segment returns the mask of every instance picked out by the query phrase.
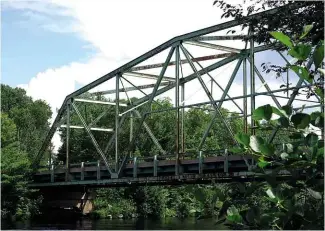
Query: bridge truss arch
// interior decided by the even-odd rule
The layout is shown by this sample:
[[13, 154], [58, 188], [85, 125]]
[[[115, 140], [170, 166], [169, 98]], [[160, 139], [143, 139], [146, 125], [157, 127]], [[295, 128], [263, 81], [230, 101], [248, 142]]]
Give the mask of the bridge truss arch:
[[[101, 77], [67, 96], [64, 101], [40, 150], [35, 159], [34, 168], [37, 168], [56, 131], [61, 127], [66, 128], [66, 182], [68, 178], [70, 166], [69, 159], [69, 139], [71, 129], [85, 129], [101, 160], [104, 164], [111, 178], [119, 178], [136, 145], [136, 141], [141, 128], [144, 128], [148, 135], [159, 151], [161, 155], [169, 157], [157, 138], [146, 122], [146, 120], [151, 114], [164, 112], [166, 110], [151, 110], [151, 104], [156, 103], [155, 98], [173, 89], [173, 97], [174, 107], [169, 109], [175, 111], [175, 126], [176, 130], [175, 141], [175, 152], [170, 154], [175, 158], [175, 175], [180, 175], [180, 155], [186, 154], [186, 138], [184, 134], [184, 112], [186, 108], [199, 108], [205, 105], [211, 105], [213, 116], [196, 150], [197, 154], [201, 155], [203, 145], [216, 118], [220, 119], [235, 143], [234, 134], [227, 118], [219, 111], [224, 103], [231, 103], [237, 111], [239, 117], [243, 117], [244, 132], [254, 134], [254, 129], [249, 129], [249, 125], [254, 128], [254, 121], [250, 114], [256, 107], [256, 98], [261, 96], [266, 97], [277, 107], [281, 107], [281, 102], [286, 99], [285, 104], [291, 105], [296, 98], [299, 89], [306, 87], [307, 83], [296, 77], [290, 80], [296, 80], [296, 84], [292, 88], [288, 85], [284, 88], [272, 90], [257, 67], [255, 57], [258, 53], [273, 49], [279, 45], [255, 45], [252, 32], [239, 35], [224, 35], [230, 29], [260, 18], [266, 14], [276, 15], [279, 8], [248, 16], [240, 20], [234, 20], [175, 37], [122, 66]], [[103, 104], [103, 112], [91, 124], [87, 124], [77, 106], [82, 103]], [[205, 96], [206, 101], [187, 104], [185, 94], [188, 90], [187, 85], [195, 80]], [[225, 86], [221, 85], [213, 72], [231, 63], [235, 63], [234, 68]], [[107, 128], [95, 127], [96, 121], [100, 120], [109, 109], [115, 110], [114, 126]], [[121, 147], [119, 136], [122, 126], [127, 122], [131, 123], [130, 130], [130, 138], [127, 147]], [[92, 131], [98, 131], [112, 133], [105, 147], [100, 147]], [[90, 100], [80, 97], [86, 92], [95, 95], [109, 95], [115, 97], [113, 102], [95, 100]], [[229, 90], [239, 77], [242, 85], [241, 92], [232, 98]], [[310, 99], [306, 108], [322, 107], [318, 98]], [[70, 119], [72, 113], [78, 114], [81, 124], [71, 126]], [[145, 96], [139, 98], [135, 101], [130, 101], [130, 94], [135, 91], [140, 92]], [[115, 158], [112, 166], [107, 157], [107, 153], [114, 150]], [[282, 59], [284, 63], [291, 63], [284, 55], [278, 52], [278, 57]], [[115, 87], [109, 89], [98, 88], [108, 82]], [[128, 103], [121, 103], [120, 98], [124, 93]], [[291, 95], [283, 96], [276, 93], [291, 92]], [[256, 89], [257, 80], [264, 90]], [[134, 119], [138, 119], [137, 126], [133, 126]], [[285, 7], [295, 8], [298, 6], [293, 4]], [[251, 162], [244, 158], [245, 163], [249, 166]], [[122, 148], [125, 156], [120, 156]], [[211, 85], [206, 84], [206, 78]], [[157, 161], [157, 155], [152, 160]], [[157, 61], [163, 58], [162, 62]], [[226, 40], [228, 45], [224, 45]]]

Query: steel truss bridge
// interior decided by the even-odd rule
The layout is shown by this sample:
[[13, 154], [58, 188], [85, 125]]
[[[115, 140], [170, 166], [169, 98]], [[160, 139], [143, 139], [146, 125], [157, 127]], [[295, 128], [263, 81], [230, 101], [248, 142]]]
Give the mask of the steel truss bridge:
[[[280, 99], [287, 99], [286, 105], [292, 105], [294, 100], [309, 101], [296, 98], [299, 89], [311, 86], [298, 77], [295, 86], [272, 90], [267, 83], [255, 64], [255, 57], [257, 53], [273, 49], [277, 44], [255, 46], [251, 28], [246, 35], [225, 35], [227, 31], [245, 23], [249, 25], [252, 19], [258, 20], [267, 14], [276, 16], [278, 8], [242, 18], [240, 21], [234, 20], [175, 37], [122, 66], [99, 78], [69, 95], [65, 99], [45, 140], [34, 162], [35, 175], [31, 187], [41, 187], [82, 185], [95, 187], [112, 186], [122, 186], [148, 184], [177, 184], [190, 183], [225, 182], [237, 180], [260, 180], [262, 175], [251, 171], [255, 166], [252, 157], [233, 155], [225, 150], [205, 158], [202, 148], [216, 118], [220, 119], [234, 140], [234, 133], [230, 127], [228, 118], [223, 115], [220, 110], [224, 102], [231, 102], [239, 111], [238, 117], [243, 117], [244, 132], [254, 134], [255, 130], [248, 127], [254, 128], [255, 124], [249, 112], [254, 111], [257, 97], [267, 95], [276, 107], [281, 108]], [[184, 114], [186, 108], [199, 108], [204, 105], [213, 105], [213, 117], [203, 135], [194, 157], [186, 152], [186, 139], [184, 131]], [[174, 110], [176, 117], [175, 121], [169, 121], [175, 124], [176, 131], [175, 140], [175, 151], [170, 155], [165, 151], [146, 122], [151, 113], [162, 113], [167, 110]], [[97, 162], [70, 163], [70, 129], [85, 129], [100, 158]], [[63, 126], [66, 130], [66, 165], [50, 165], [47, 170], [40, 170], [39, 165], [56, 131]], [[139, 132], [143, 126], [148, 134], [161, 153], [150, 158], [133, 158], [130, 154], [134, 151]], [[185, 104], [185, 88], [193, 79], [198, 81], [209, 101], [190, 104]], [[78, 103], [89, 103], [106, 105], [101, 115], [94, 120], [92, 124], [87, 124], [77, 106]], [[151, 105], [157, 102], [153, 99], [173, 89], [175, 93], [174, 107], [164, 110], [151, 110]], [[237, 62], [226, 86], [222, 87], [212, 75], [212, 72], [234, 61]], [[99, 128], [93, 126], [111, 107], [115, 108], [115, 128]], [[242, 92], [240, 96], [230, 97], [229, 90], [235, 81], [239, 68], [242, 68]], [[105, 147], [100, 147], [91, 131], [111, 132], [112, 136]], [[115, 95], [115, 102], [83, 99], [79, 96], [90, 91], [94, 95]], [[120, 146], [120, 135], [123, 124], [130, 122], [130, 137], [128, 146]], [[139, 91], [145, 95], [135, 102], [121, 103], [120, 98], [121, 92], [129, 99], [128, 94], [132, 91]], [[109, 81], [115, 83], [113, 89], [102, 91], [96, 91], [96, 87]], [[305, 108], [311, 108], [315, 107], [323, 109], [319, 98], [314, 97]], [[210, 52], [208, 56], [194, 56], [188, 47], [194, 47], [198, 50]], [[141, 85], [133, 83], [130, 77], [154, 81], [154, 83]], [[71, 113], [77, 113], [82, 125], [70, 125]], [[240, 49], [219, 44], [225, 41], [231, 41], [231, 44], [243, 43], [244, 47]], [[113, 163], [109, 162], [106, 154], [115, 149], [115, 159]], [[256, 80], [260, 81], [265, 89], [262, 93], [256, 90]], [[165, 56], [163, 63], [151, 63], [159, 55]], [[286, 64], [290, 63], [285, 56], [278, 52]], [[220, 91], [221, 95], [217, 99], [212, 92]], [[274, 130], [270, 138], [271, 143], [278, 130]], [[206, 84], [203, 78], [208, 78], [211, 83], [211, 87]], [[144, 106], [146, 113], [141, 113], [138, 108]], [[299, 7], [293, 4], [286, 6], [293, 9]], [[133, 121], [136, 117], [139, 126], [134, 126]], [[291, 92], [286, 97], [282, 95], [284, 91]], [[167, 68], [172, 68], [173, 72], [166, 73]], [[282, 176], [287, 177], [289, 173], [283, 172]], [[186, 67], [190, 74], [185, 74]], [[130, 83], [127, 88], [123, 83]], [[127, 154], [121, 156], [122, 151]], [[250, 103], [250, 111], [247, 104]]]

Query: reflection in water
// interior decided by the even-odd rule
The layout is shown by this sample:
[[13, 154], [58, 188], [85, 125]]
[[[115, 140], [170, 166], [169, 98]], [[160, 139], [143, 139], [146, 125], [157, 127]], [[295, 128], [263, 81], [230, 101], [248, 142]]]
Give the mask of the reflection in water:
[[18, 222], [10, 225], [6, 224], [7, 225], [2, 224], [2, 229], [33, 229], [50, 230], [73, 229], [82, 230], [80, 229], [95, 230], [137, 230], [152, 230], [156, 229], [173, 230], [186, 230], [190, 229], [195, 230], [211, 230], [226, 229], [226, 227], [222, 227], [215, 224], [215, 219], [207, 219], [197, 220], [194, 218], [187, 218], [182, 220], [177, 218], [167, 218], [158, 220], [144, 219], [102, 219], [94, 220], [87, 218], [81, 218], [79, 219], [59, 219], [61, 220], [42, 219], [26, 222]]

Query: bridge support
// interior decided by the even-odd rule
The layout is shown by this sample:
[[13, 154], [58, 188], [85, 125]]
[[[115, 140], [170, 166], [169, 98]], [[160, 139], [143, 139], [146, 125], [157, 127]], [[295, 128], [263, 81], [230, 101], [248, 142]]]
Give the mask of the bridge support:
[[81, 213], [86, 214], [90, 213], [94, 209], [93, 202], [96, 195], [95, 191], [82, 187], [74, 186], [76, 187], [63, 188], [65, 187], [49, 188], [44, 188], [39, 191], [43, 197], [42, 207], [47, 210], [56, 209], [62, 209], [74, 211], [72, 209], [74, 208], [80, 211]]

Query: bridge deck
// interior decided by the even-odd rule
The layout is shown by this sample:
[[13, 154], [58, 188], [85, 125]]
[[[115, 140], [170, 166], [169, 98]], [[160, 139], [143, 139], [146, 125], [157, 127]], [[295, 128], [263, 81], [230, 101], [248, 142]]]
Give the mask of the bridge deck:
[[[188, 184], [195, 183], [227, 182], [234, 181], [245, 181], [258, 180], [262, 174], [250, 172], [249, 166], [247, 166], [243, 156], [233, 155], [228, 156], [216, 156], [194, 159], [180, 160], [180, 171], [178, 175], [175, 174], [175, 160], [159, 160], [148, 162], [137, 162], [135, 165], [132, 160], [125, 167], [120, 177], [114, 179], [109, 173], [104, 165], [91, 163], [84, 163], [83, 167], [79, 166], [70, 168], [69, 172], [70, 180], [65, 182], [65, 176], [66, 170], [63, 166], [51, 170], [41, 171], [35, 174], [34, 178], [34, 182], [29, 185], [34, 188], [57, 186], [73, 186], [82, 185], [92, 187], [112, 187], [138, 185]], [[246, 160], [251, 163], [252, 157], [245, 156]]]

